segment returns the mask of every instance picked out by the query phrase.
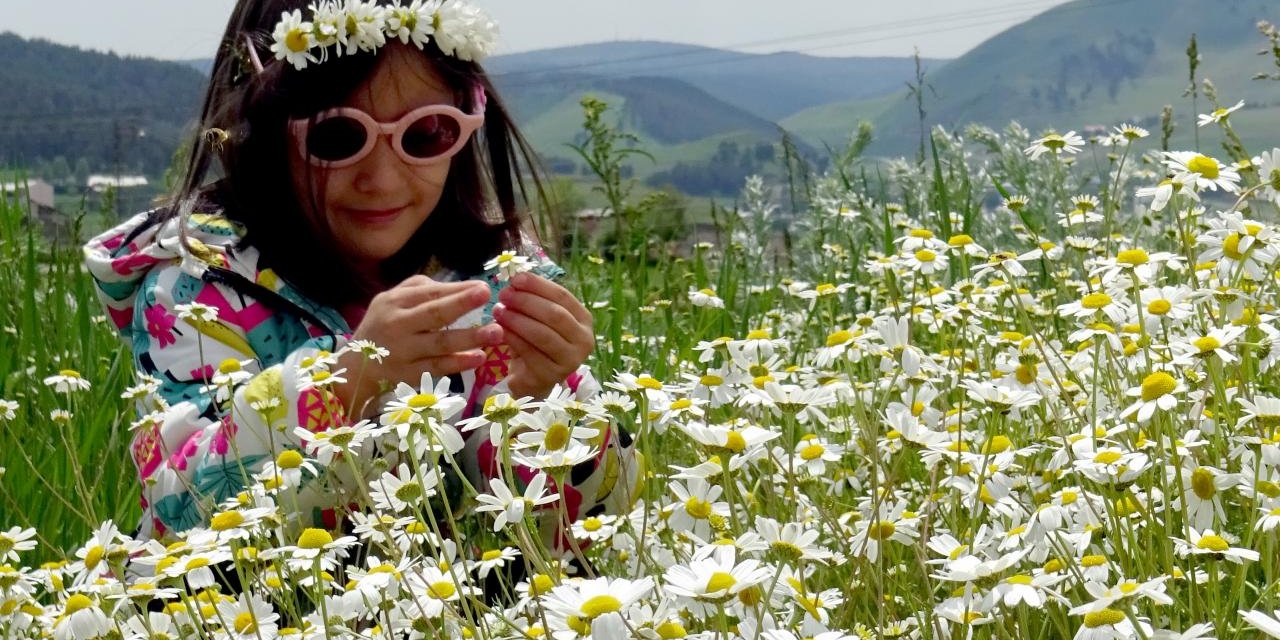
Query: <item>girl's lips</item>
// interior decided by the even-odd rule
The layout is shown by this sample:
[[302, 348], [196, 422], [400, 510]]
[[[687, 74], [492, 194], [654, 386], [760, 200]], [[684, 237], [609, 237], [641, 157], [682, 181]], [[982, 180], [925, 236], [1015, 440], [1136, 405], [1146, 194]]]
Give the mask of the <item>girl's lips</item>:
[[398, 208], [378, 210], [362, 209], [347, 209], [346, 211], [362, 221], [374, 223], [387, 221], [393, 219], [403, 211], [405, 207], [398, 207]]

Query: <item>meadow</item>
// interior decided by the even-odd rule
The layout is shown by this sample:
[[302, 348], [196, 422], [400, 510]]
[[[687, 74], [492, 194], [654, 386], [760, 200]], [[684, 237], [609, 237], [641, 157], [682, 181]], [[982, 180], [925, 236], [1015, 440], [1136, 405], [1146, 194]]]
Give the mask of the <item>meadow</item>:
[[[245, 492], [209, 508], [209, 524], [162, 543], [132, 539], [138, 489], [126, 451], [134, 430], [154, 427], [133, 410], [157, 401], [99, 309], [76, 242], [46, 244], [15, 201], [0, 206], [0, 286], [11, 298], [0, 311], [0, 625], [4, 638], [685, 638], [1181, 638], [1280, 638], [1277, 527], [1280, 523], [1280, 333], [1276, 326], [1280, 261], [1280, 149], [1251, 149], [1231, 133], [1230, 109], [1204, 115], [1229, 143], [1221, 151], [1163, 150], [1162, 134], [1126, 125], [1086, 140], [1071, 133], [1033, 134], [1020, 127], [933, 132], [923, 161], [864, 162], [858, 140], [822, 175], [798, 173], [784, 185], [749, 179], [735, 209], [714, 211], [715, 237], [680, 249], [647, 229], [660, 200], [633, 198], [617, 172], [628, 141], [596, 120], [581, 154], [604, 179], [614, 230], [602, 240], [579, 234], [560, 262], [595, 315], [599, 346], [591, 362], [606, 391], [588, 400], [487, 402], [476, 423], [499, 443], [506, 481], [433, 500], [451, 463], [442, 437], [458, 403], [430, 384], [396, 394], [400, 408], [281, 454]], [[555, 491], [575, 461], [596, 455], [607, 426], [633, 435], [641, 482], [622, 510], [561, 524], [573, 532], [562, 550], [540, 533], [566, 513]], [[353, 532], [300, 527], [287, 508], [302, 486], [330, 484], [357, 505]], [[385, 452], [407, 441], [406, 464], [394, 470], [367, 455], [375, 442]], [[342, 373], [321, 359], [305, 373], [313, 385]], [[225, 374], [209, 390], [234, 394], [247, 378]], [[219, 573], [247, 585], [238, 594], [220, 585]], [[527, 482], [509, 472], [514, 462], [536, 471]], [[366, 481], [339, 487], [340, 474]]]

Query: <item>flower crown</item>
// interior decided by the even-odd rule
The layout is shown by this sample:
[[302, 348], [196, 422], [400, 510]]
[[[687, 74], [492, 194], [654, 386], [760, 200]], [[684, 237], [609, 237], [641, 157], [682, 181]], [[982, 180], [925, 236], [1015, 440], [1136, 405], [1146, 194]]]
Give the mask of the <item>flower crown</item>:
[[[309, 6], [310, 20], [304, 22], [301, 9], [284, 12], [274, 31], [271, 49], [277, 60], [285, 60], [299, 70], [328, 60], [331, 48], [339, 56], [365, 51], [375, 51], [394, 38], [422, 49], [432, 38], [443, 53], [465, 61], [479, 61], [489, 54], [496, 43], [498, 27], [487, 14], [465, 0], [414, 0], [406, 6], [399, 0], [385, 7], [372, 0], [323, 0]], [[249, 50], [255, 69], [262, 70], [254, 49], [251, 45]]]

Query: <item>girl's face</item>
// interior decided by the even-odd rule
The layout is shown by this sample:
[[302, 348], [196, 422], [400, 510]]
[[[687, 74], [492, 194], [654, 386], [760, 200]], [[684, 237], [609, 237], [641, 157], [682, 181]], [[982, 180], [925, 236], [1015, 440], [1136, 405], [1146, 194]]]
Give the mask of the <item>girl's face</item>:
[[[379, 263], [399, 252], [433, 211], [439, 201], [451, 164], [449, 158], [424, 167], [404, 163], [392, 147], [390, 136], [380, 136], [373, 150], [357, 163], [347, 167], [328, 169], [312, 166], [297, 151], [297, 141], [290, 131], [290, 167], [296, 196], [309, 215], [326, 222], [340, 250], [367, 277], [377, 277]], [[421, 54], [412, 48], [399, 43], [389, 44], [371, 76], [340, 106], [361, 109], [380, 122], [393, 122], [418, 107], [440, 104], [454, 105], [454, 93], [435, 69], [424, 63]], [[312, 192], [326, 209], [322, 212], [310, 211]], [[312, 183], [306, 184], [309, 169]]]

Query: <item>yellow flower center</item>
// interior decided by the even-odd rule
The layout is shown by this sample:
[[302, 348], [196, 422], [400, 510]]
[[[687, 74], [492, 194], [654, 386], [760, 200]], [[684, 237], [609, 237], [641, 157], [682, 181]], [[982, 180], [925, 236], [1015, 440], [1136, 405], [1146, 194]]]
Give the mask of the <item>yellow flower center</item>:
[[909, 233], [910, 237], [922, 239], [930, 239], [934, 237], [934, 235], [931, 231], [924, 229], [912, 229]]
[[1167, 314], [1172, 308], [1170, 301], [1163, 299], [1156, 299], [1149, 303], [1147, 307], [1147, 310], [1149, 314], [1160, 316]]
[[936, 254], [929, 250], [925, 249], [917, 250], [914, 255], [917, 260], [923, 263], [931, 262], [936, 259]]
[[710, 387], [713, 386], [717, 386], [724, 383], [724, 379], [720, 376], [708, 374], [700, 377], [699, 381], [701, 385]]
[[1196, 546], [1200, 549], [1208, 550], [1220, 553], [1229, 550], [1229, 544], [1223, 537], [1212, 534], [1201, 537]]
[[1032, 584], [1032, 577], [1024, 574], [1019, 574], [1010, 577], [1005, 581], [1011, 584], [1026, 585]]
[[822, 445], [816, 444], [810, 444], [803, 448], [800, 453], [801, 458], [807, 461], [813, 460], [821, 457], [825, 453], [825, 449]]
[[707, 519], [711, 514], [712, 508], [710, 503], [700, 499], [695, 496], [692, 496], [685, 501], [684, 506], [687, 513], [692, 517], [696, 519]]
[[237, 633], [243, 634], [257, 631], [257, 622], [252, 612], [242, 612], [234, 618], [233, 626]]
[[594, 618], [609, 613], [614, 613], [620, 611], [622, 606], [621, 601], [614, 597], [609, 595], [599, 595], [591, 598], [584, 602], [581, 607], [581, 611], [585, 617]]
[[1089, 613], [1085, 615], [1084, 623], [1086, 627], [1093, 628], [1110, 625], [1114, 625], [1119, 623], [1125, 619], [1124, 613], [1118, 610], [1108, 608], [1103, 610]]
[[87, 551], [84, 562], [86, 568], [91, 569], [95, 568], [100, 562], [105, 555], [106, 549], [100, 545], [96, 545]]
[[296, 450], [289, 449], [282, 452], [277, 456], [276, 463], [277, 467], [284, 469], [292, 469], [299, 468], [303, 462], [303, 456]]
[[747, 444], [744, 437], [737, 430], [730, 430], [726, 436], [726, 441], [724, 448], [736, 453], [740, 453], [745, 450]]
[[1210, 470], [1204, 467], [1197, 467], [1191, 474], [1190, 482], [1193, 492], [1202, 500], [1209, 500], [1213, 499], [1217, 492], [1214, 475]]
[[428, 588], [428, 595], [436, 599], [444, 600], [450, 598], [455, 595], [457, 591], [456, 587], [452, 582], [442, 580], [431, 584]]
[[567, 425], [560, 423], [554, 423], [547, 430], [544, 439], [544, 446], [550, 450], [561, 450], [566, 446], [570, 439], [570, 431]]
[[486, 550], [482, 555], [482, 561], [492, 561], [497, 559], [502, 556], [502, 550]]
[[300, 53], [308, 49], [308, 40], [306, 32], [301, 29], [296, 28], [289, 31], [285, 39], [285, 45], [292, 53]]
[[714, 593], [730, 589], [736, 584], [737, 580], [731, 575], [725, 572], [714, 572], [707, 582], [705, 591], [708, 593]]
[[1120, 251], [1117, 256], [1117, 262], [1123, 264], [1134, 266], [1145, 264], [1149, 261], [1149, 255], [1145, 250], [1138, 248]]
[[219, 365], [218, 370], [220, 373], [227, 374], [237, 372], [242, 370], [242, 368], [239, 361], [233, 358], [229, 358], [222, 361]]
[[588, 517], [582, 524], [583, 529], [589, 532], [594, 532], [600, 530], [603, 525], [602, 521], [596, 517]]
[[238, 511], [233, 510], [220, 513], [214, 516], [211, 520], [210, 527], [215, 531], [226, 531], [238, 527], [245, 522], [242, 514]]
[[832, 347], [844, 344], [850, 341], [853, 337], [851, 332], [847, 330], [841, 330], [833, 333], [828, 336], [825, 343], [826, 347]]
[[762, 329], [757, 329], [749, 332], [746, 338], [748, 340], [766, 340], [770, 339], [771, 335], [769, 331]]
[[1096, 292], [1085, 295], [1081, 301], [1081, 306], [1086, 309], [1099, 309], [1111, 304], [1112, 299], [1108, 294], [1100, 292]]
[[548, 592], [555, 586], [552, 580], [547, 574], [536, 574], [529, 584], [529, 593], [534, 596], [543, 594]]
[[1036, 380], [1038, 372], [1036, 365], [1033, 364], [1029, 365], [1019, 365], [1015, 371], [1015, 377], [1019, 383], [1026, 385], [1032, 384]]
[[1118, 461], [1122, 458], [1122, 454], [1115, 451], [1103, 451], [1098, 453], [1094, 457], [1094, 462], [1101, 464], [1112, 464]]
[[637, 385], [643, 388], [654, 390], [662, 390], [662, 383], [650, 376], [639, 376], [636, 380]]
[[1239, 250], [1239, 246], [1242, 236], [1238, 233], [1232, 233], [1223, 240], [1223, 252], [1225, 256], [1235, 260], [1239, 260], [1243, 258], [1244, 254]]
[[1219, 177], [1219, 166], [1217, 161], [1202, 154], [1198, 154], [1186, 163], [1188, 170], [1199, 174], [1207, 179], [1212, 180]]
[[82, 594], [75, 594], [68, 598], [64, 608], [64, 615], [69, 616], [77, 612], [94, 606], [93, 600]]
[[1200, 354], [1207, 354], [1217, 349], [1222, 346], [1222, 343], [1216, 338], [1212, 336], [1205, 336], [1195, 340], [1193, 344], [1198, 350]]
[[416, 394], [407, 401], [407, 406], [415, 410], [420, 410], [430, 408], [434, 406], [438, 403], [437, 397], [431, 394]]
[[973, 244], [973, 238], [967, 234], [958, 234], [951, 237], [948, 241], [949, 246], [956, 247], [961, 247]]
[[1151, 374], [1145, 377], [1141, 385], [1141, 396], [1144, 401], [1152, 401], [1170, 393], [1176, 388], [1177, 384], [1174, 378], [1166, 372], [1159, 371]]
[[878, 540], [883, 540], [892, 536], [896, 531], [896, 526], [893, 522], [887, 521], [880, 521], [877, 523], [869, 526], [868, 531], [868, 537]]
[[981, 451], [984, 455], [998, 454], [1007, 450], [1012, 446], [1011, 439], [1003, 435], [997, 435], [984, 442]]
[[297, 545], [300, 549], [320, 549], [333, 542], [332, 535], [325, 530], [316, 528], [306, 528], [300, 536]]
[[667, 621], [657, 626], [655, 630], [662, 640], [678, 640], [687, 636], [687, 631], [679, 622]]

